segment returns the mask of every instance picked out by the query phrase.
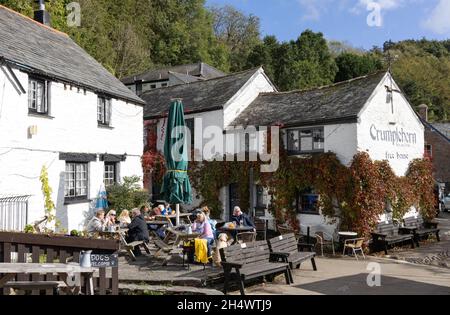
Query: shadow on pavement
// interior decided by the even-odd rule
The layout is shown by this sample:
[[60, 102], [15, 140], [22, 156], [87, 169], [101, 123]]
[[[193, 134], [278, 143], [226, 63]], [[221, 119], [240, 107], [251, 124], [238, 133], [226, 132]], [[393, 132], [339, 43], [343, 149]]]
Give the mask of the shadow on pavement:
[[425, 283], [387, 276], [381, 276], [381, 286], [377, 287], [369, 287], [367, 284], [367, 280], [368, 274], [358, 274], [358, 275], [342, 277], [301, 285], [293, 286], [297, 288], [327, 295], [446, 295], [450, 294], [450, 287], [443, 286]]

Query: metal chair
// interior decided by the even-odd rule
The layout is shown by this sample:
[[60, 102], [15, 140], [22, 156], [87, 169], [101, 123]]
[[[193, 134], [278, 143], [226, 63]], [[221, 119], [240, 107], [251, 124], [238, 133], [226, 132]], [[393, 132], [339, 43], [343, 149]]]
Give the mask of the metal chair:
[[317, 232], [315, 233], [316, 243], [318, 246], [319, 244], [321, 248], [321, 252], [322, 258], [324, 255], [324, 249], [323, 251], [324, 246], [326, 246], [331, 245], [332, 249], [333, 255], [335, 255], [335, 251], [334, 242], [333, 236], [325, 232]]
[[245, 232], [237, 234], [237, 242], [242, 244], [243, 243], [252, 243], [256, 241], [256, 237], [257, 233], [255, 232]]
[[364, 238], [360, 238], [356, 239], [351, 239], [345, 240], [343, 254], [344, 256], [347, 248], [353, 249], [352, 250], [352, 251], [356, 259], [359, 260], [358, 257], [357, 253], [358, 251], [361, 252], [362, 255], [365, 260], [365, 255], [363, 250]]

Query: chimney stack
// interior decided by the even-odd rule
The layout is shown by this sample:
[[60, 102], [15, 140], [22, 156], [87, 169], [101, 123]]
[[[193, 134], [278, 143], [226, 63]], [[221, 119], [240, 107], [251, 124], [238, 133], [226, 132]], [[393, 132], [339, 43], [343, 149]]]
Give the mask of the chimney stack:
[[423, 120], [426, 120], [424, 121], [428, 122], [428, 106], [426, 104], [422, 104], [418, 106], [418, 110], [419, 114]]
[[34, 12], [34, 19], [38, 22], [47, 26], [51, 27], [51, 19], [50, 14], [46, 11], [45, 4], [45, 0], [35, 0], [39, 5], [39, 9]]

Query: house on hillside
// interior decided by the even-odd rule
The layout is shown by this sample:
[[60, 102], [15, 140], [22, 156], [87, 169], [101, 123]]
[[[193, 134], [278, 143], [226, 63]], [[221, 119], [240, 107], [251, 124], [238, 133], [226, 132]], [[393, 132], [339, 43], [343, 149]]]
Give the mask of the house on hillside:
[[44, 200], [39, 177], [43, 166], [48, 167], [49, 183], [53, 191], [52, 198], [55, 203], [57, 217], [65, 230], [82, 229], [93, 199], [97, 197], [101, 184], [111, 185], [126, 176], [142, 176], [141, 157], [143, 150], [143, 101], [112, 75], [66, 35], [48, 26], [48, 15], [43, 9], [35, 14], [41, 21], [35, 21], [0, 5], [0, 226], [0, 230], [22, 230], [26, 224], [41, 219], [44, 215]]
[[425, 154], [432, 160], [434, 168], [434, 177], [436, 181], [441, 187], [446, 196], [450, 193], [450, 123], [430, 123], [428, 120], [428, 106], [424, 104], [419, 106], [419, 114], [425, 127]]
[[147, 71], [143, 73], [124, 78], [122, 81], [125, 85], [135, 93], [140, 96], [141, 94], [154, 89], [206, 80], [225, 76], [225, 73], [207, 64], [200, 62], [201, 63], [190, 64], [171, 67]]
[[[191, 146], [200, 150], [205, 149], [205, 142], [211, 135], [207, 127], [214, 126], [220, 128], [221, 133], [235, 132], [236, 128], [247, 128], [253, 125], [258, 130], [266, 126], [281, 126], [281, 136], [289, 154], [295, 156], [308, 156], [333, 151], [344, 165], [349, 165], [354, 155], [362, 151], [367, 151], [373, 160], [388, 160], [397, 175], [404, 175], [411, 161], [424, 156], [424, 126], [393, 79], [390, 73], [381, 72], [329, 86], [304, 91], [278, 92], [265, 74], [261, 68], [226, 76], [221, 78], [150, 91], [141, 96], [147, 102], [144, 115], [148, 132], [157, 134], [157, 150], [163, 148], [168, 107], [171, 98], [182, 98], [186, 109], [187, 124], [193, 135]], [[316, 206], [319, 197], [312, 188], [298, 193], [298, 200], [292, 200], [301, 224], [321, 228], [333, 232], [334, 226], [329, 224]], [[221, 200], [223, 207], [222, 219], [228, 220], [235, 205], [239, 205], [239, 182], [221, 189]], [[253, 188], [253, 203], [251, 209], [244, 209], [253, 215], [265, 215], [260, 210], [266, 208], [270, 200], [266, 191], [256, 183]], [[236, 145], [242, 150], [254, 150], [252, 145], [247, 141]], [[207, 149], [203, 158], [214, 158]]]

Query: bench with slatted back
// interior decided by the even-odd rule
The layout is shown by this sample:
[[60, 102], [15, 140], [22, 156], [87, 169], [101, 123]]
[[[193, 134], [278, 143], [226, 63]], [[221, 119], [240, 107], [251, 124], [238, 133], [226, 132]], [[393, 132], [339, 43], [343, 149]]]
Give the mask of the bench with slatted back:
[[273, 262], [270, 252], [268, 244], [266, 241], [260, 241], [249, 244], [238, 244], [220, 250], [225, 279], [224, 284], [224, 293], [227, 294], [229, 286], [231, 280], [233, 280], [238, 284], [241, 294], [245, 296], [245, 281], [257, 278], [280, 274], [284, 274], [287, 284], [293, 283], [293, 280], [289, 264], [284, 262]]
[[385, 222], [379, 223], [376, 229], [372, 234], [372, 244], [376, 250], [383, 249], [386, 255], [388, 254], [388, 247], [396, 244], [405, 243], [411, 243], [411, 248], [415, 247], [413, 235], [405, 233], [405, 235], [403, 230], [398, 227], [394, 226], [392, 221]]
[[312, 264], [314, 271], [317, 271], [315, 260], [316, 252], [304, 252], [299, 250], [299, 246], [294, 233], [290, 234], [282, 235], [269, 240], [269, 247], [272, 255], [272, 259], [289, 263], [291, 269], [295, 268], [299, 269], [301, 264], [305, 261], [310, 260]]
[[403, 219], [405, 230], [409, 230], [414, 235], [414, 239], [418, 247], [420, 246], [419, 242], [423, 237], [427, 237], [434, 234], [438, 242], [440, 242], [440, 238], [439, 234], [440, 230], [438, 228], [438, 222], [425, 222], [422, 216], [416, 217], [411, 217]]

